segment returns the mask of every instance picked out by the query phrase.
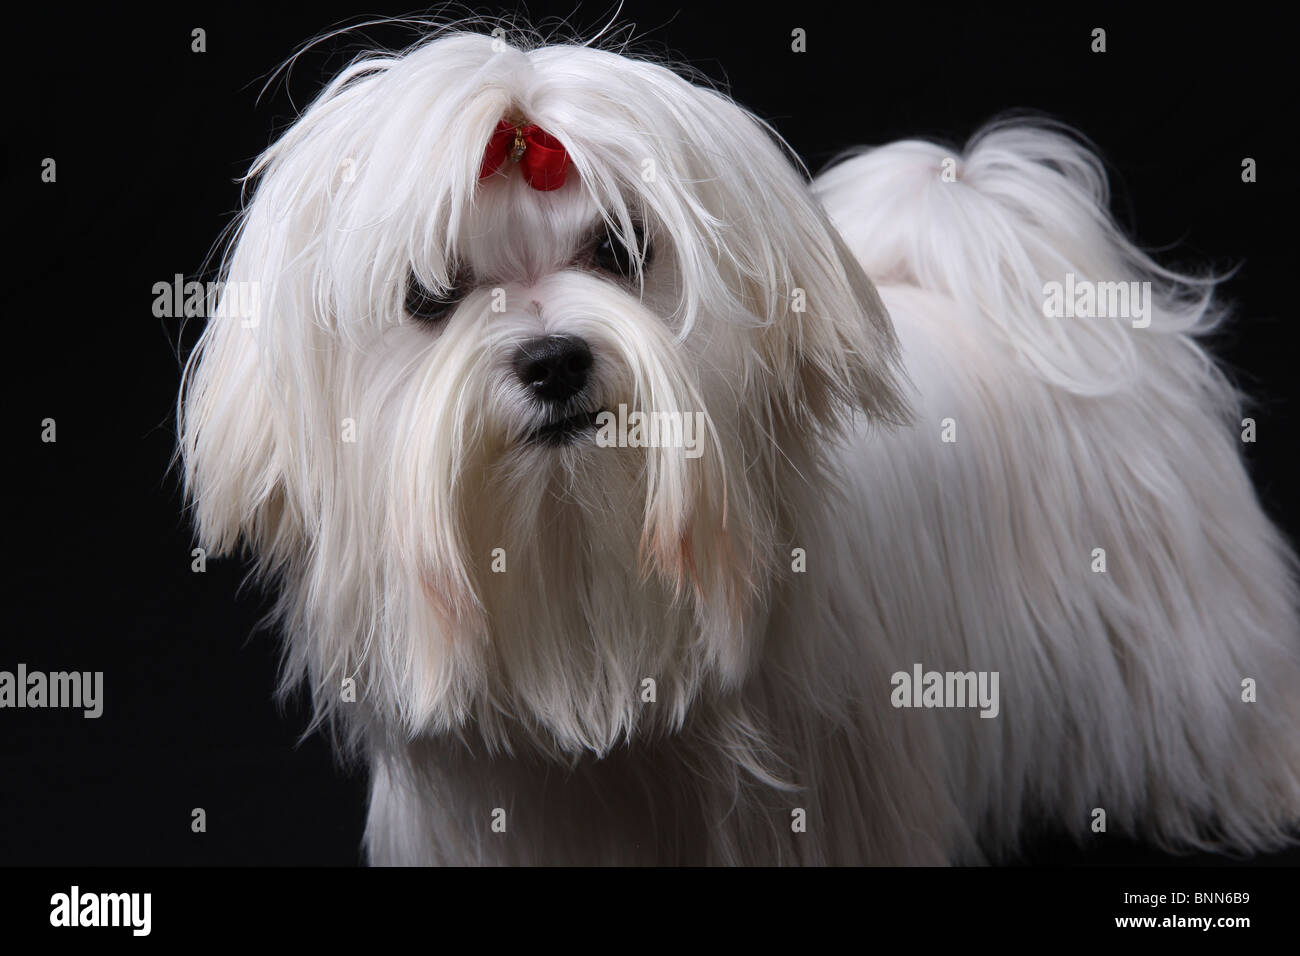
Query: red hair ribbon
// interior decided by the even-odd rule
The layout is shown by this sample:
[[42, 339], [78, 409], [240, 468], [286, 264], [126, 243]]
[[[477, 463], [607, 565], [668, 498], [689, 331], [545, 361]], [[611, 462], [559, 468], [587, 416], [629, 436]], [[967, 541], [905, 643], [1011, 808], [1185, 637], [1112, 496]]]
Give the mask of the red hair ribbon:
[[535, 189], [549, 191], [557, 189], [564, 184], [569, 162], [567, 152], [557, 139], [533, 124], [524, 125], [503, 118], [497, 125], [487, 144], [479, 178], [483, 178], [497, 171], [508, 158], [519, 165], [527, 182]]

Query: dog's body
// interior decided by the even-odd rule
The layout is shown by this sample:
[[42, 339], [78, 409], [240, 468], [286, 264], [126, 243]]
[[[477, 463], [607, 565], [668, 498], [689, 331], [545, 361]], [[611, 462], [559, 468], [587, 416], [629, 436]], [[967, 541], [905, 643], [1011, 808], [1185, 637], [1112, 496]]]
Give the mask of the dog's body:
[[[281, 587], [290, 683], [308, 678], [319, 713], [369, 756], [373, 780], [366, 844], [373, 863], [921, 863], [993, 860], [1013, 850], [1028, 823], [1043, 821], [1083, 837], [1105, 827], [1168, 846], [1248, 850], [1280, 845], [1300, 815], [1300, 651], [1291, 552], [1260, 509], [1241, 462], [1239, 400], [1195, 341], [1217, 321], [1204, 283], [1162, 271], [1114, 230], [1098, 164], [1074, 140], [1041, 125], [994, 126], [958, 157], [930, 144], [902, 143], [844, 160], [807, 188], [757, 122], [723, 97], [691, 86], [662, 67], [574, 46], [518, 51], [484, 37], [448, 35], [399, 58], [349, 69], [257, 166], [263, 179], [226, 266], [226, 280], [261, 283], [257, 321], [212, 321], [192, 364], [183, 407], [182, 446], [203, 542], [220, 551], [245, 540]], [[697, 459], [676, 448], [604, 448], [571, 419], [616, 406], [707, 415], [708, 436]], [[561, 187], [478, 165], [494, 123], [517, 111], [563, 143], [572, 166]], [[895, 675], [924, 671], [997, 674], [1000, 699], [993, 709], [898, 706]], [[1136, 315], [1048, 318], [1043, 311], [1046, 283], [1153, 283]], [[558, 401], [520, 370], [543, 340], [583, 367]], [[422, 324], [393, 305], [407, 267], [433, 301], [455, 301]], [[633, 264], [615, 276], [584, 245], [593, 223], [623, 245]]]

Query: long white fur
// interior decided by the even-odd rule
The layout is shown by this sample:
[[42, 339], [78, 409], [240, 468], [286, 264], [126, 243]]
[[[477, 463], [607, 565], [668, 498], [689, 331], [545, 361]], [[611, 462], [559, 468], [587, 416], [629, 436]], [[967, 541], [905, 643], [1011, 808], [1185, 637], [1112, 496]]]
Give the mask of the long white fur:
[[[1039, 822], [1088, 839], [1096, 807], [1116, 830], [1172, 848], [1267, 849], [1291, 839], [1300, 813], [1300, 636], [1292, 552], [1261, 510], [1240, 459], [1240, 400], [1196, 339], [1217, 322], [1212, 283], [1162, 270], [1113, 226], [1100, 163], [1065, 131], [1025, 122], [988, 127], [958, 156], [930, 143], [904, 142], [848, 157], [809, 186], [769, 128], [725, 97], [654, 63], [579, 44], [515, 46], [448, 29], [403, 54], [363, 59], [344, 71], [253, 167], [256, 188], [222, 268], [226, 281], [259, 283], [259, 321], [212, 318], [186, 370], [179, 440], [201, 543], [218, 554], [245, 545], [281, 595], [278, 618], [287, 636], [285, 688], [308, 683], [319, 720], [369, 762], [373, 790], [365, 844], [373, 863], [929, 863], [999, 859]], [[709, 442], [699, 460], [672, 448], [541, 447], [522, 440], [538, 414], [509, 370], [514, 347], [547, 331], [583, 336], [596, 356], [593, 390], [601, 406], [707, 413]], [[575, 167], [563, 189], [543, 194], [508, 174], [477, 182], [484, 146], [497, 120], [514, 108], [561, 140]], [[1159, 296], [1149, 329], [1118, 319], [1044, 319], [1042, 285], [1070, 273], [1092, 281], [1151, 280]], [[929, 669], [1000, 672], [1001, 714], [892, 708], [890, 675], [917, 662]], [[631, 243], [636, 219], [646, 222], [656, 256], [627, 284], [581, 266], [581, 243], [601, 220]], [[401, 313], [407, 269], [432, 288], [450, 288], [458, 262], [472, 266], [478, 285], [438, 332]], [[1258, 703], [1241, 702], [1242, 679], [1258, 681]], [[957, 422], [957, 442], [939, 440], [945, 418]], [[1096, 547], [1106, 548], [1108, 572], [1091, 570]], [[794, 548], [807, 552], [807, 573], [792, 570]]]

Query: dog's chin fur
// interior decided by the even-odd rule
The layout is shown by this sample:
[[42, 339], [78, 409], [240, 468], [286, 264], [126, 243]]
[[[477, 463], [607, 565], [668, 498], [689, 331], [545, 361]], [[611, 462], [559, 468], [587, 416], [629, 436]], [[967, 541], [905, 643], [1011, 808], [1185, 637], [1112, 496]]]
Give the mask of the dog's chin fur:
[[[373, 862], [957, 862], [1001, 857], [1035, 821], [1087, 836], [1093, 808], [1105, 808], [1110, 827], [1168, 847], [1248, 851], [1283, 844], [1300, 814], [1300, 666], [1292, 553], [1258, 506], [1236, 446], [1239, 399], [1196, 341], [1217, 322], [1209, 282], [1162, 270], [1113, 227], [1100, 165], [1075, 139], [1047, 125], [996, 124], [956, 157], [957, 182], [941, 181], [947, 150], [913, 141], [850, 156], [809, 186], [773, 133], [734, 102], [659, 65], [576, 44], [522, 49], [467, 32], [442, 31], [403, 55], [362, 60], [345, 70], [253, 167], [257, 185], [223, 265], [226, 282], [256, 284], [258, 315], [212, 318], [186, 370], [179, 438], [201, 543], [216, 554], [246, 545], [280, 594], [287, 688], [308, 682], [319, 722], [368, 759], [373, 779], [367, 846]], [[617, 407], [706, 416], [701, 456], [677, 448], [599, 448], [587, 427], [539, 441], [541, 426]], [[511, 357], [526, 339], [557, 333], [585, 339], [595, 359], [588, 388], [560, 413], [543, 412], [512, 373]], [[573, 163], [563, 188], [533, 190], [510, 168], [479, 180], [484, 146], [499, 119], [515, 110], [559, 139]], [[890, 675], [921, 661], [928, 669], [1000, 672], [1002, 714], [892, 708]], [[1157, 295], [1149, 328], [1114, 319], [1044, 319], [1042, 284], [1069, 274], [1095, 281], [1152, 281]], [[461, 269], [473, 285], [443, 323], [414, 320], [402, 307], [408, 271], [430, 290], [451, 289]], [[654, 250], [627, 277], [600, 273], [587, 252], [593, 230], [607, 229], [638, 254], [638, 226]], [[1258, 703], [1241, 702], [1242, 679], [1258, 681]], [[1107, 550], [1108, 572], [1093, 573], [1093, 548]], [[959, 440], [940, 441], [949, 417]]]

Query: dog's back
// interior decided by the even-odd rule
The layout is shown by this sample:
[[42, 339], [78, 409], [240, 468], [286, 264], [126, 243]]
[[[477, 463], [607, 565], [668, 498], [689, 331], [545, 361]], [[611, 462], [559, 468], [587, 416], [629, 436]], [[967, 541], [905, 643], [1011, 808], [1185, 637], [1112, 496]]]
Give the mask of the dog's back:
[[978, 134], [963, 156], [928, 143], [902, 142], [850, 158], [821, 176], [814, 188], [885, 299], [899, 336], [917, 414], [913, 428], [864, 434], [842, 459], [842, 475], [862, 510], [857, 550], [830, 588], [860, 592], [865, 654], [884, 657], [889, 671], [998, 672], [1001, 700], [998, 716], [898, 708], [896, 721], [934, 720], [955, 799], [987, 852], [1012, 849], [1026, 819], [1046, 814], [1084, 838], [1104, 826], [1168, 846], [1249, 849], [1276, 846], [1300, 815], [1300, 647], [1293, 553], [1261, 508], [1242, 461], [1242, 442], [1252, 436], [1238, 395], [1197, 340], [1218, 322], [1211, 282], [1163, 270], [1126, 240], [1110, 220], [1105, 176], [1096, 158], [1067, 134], [1044, 125], [1002, 124]]

